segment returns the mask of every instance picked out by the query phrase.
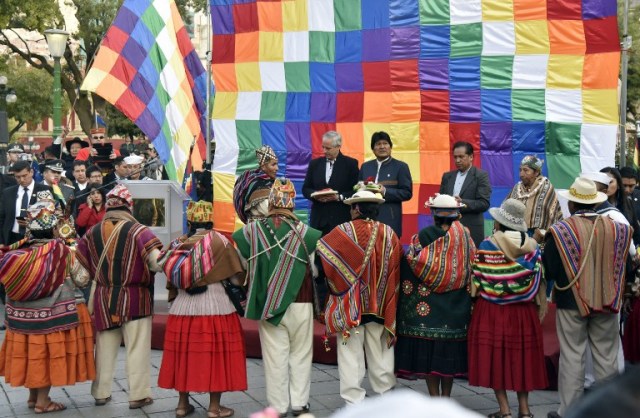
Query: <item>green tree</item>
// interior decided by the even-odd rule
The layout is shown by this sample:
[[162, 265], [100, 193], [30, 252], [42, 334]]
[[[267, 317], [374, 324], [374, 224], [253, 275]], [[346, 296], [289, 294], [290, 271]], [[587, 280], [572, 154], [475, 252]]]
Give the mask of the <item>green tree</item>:
[[[80, 121], [83, 130], [88, 134], [92, 125], [95, 106], [104, 116], [104, 100], [94, 95], [93, 100], [84, 92], [79, 90], [83, 80], [85, 72], [81, 67], [84, 55], [90, 63], [106, 31], [111, 24], [123, 0], [66, 0], [75, 6], [79, 27], [78, 33], [71, 35], [81, 41], [82, 48], [73, 52], [68, 46], [64, 55], [61, 82], [62, 86]], [[58, 0], [3, 0], [0, 9], [0, 33], [0, 45], [6, 46], [10, 52], [18, 56], [34, 68], [53, 75], [53, 67], [47, 56], [25, 48], [26, 42], [17, 36], [15, 29], [21, 28], [42, 33], [49, 28], [64, 28], [64, 21], [61, 14]], [[175, 0], [186, 24], [189, 23], [190, 14], [186, 13], [187, 7], [202, 11], [207, 5], [207, 0]]]

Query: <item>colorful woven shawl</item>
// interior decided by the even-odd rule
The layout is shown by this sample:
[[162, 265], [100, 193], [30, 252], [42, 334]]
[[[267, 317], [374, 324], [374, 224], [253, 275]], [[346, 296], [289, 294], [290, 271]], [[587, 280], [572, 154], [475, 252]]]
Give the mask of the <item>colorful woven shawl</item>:
[[571, 288], [580, 312], [582, 316], [587, 316], [593, 312], [618, 312], [621, 304], [621, 294], [625, 277], [625, 267], [631, 236], [631, 228], [626, 225], [613, 221], [607, 217], [598, 215], [601, 219], [596, 224], [596, 228], [591, 249], [586, 258], [587, 246], [594, 226], [595, 216], [574, 215], [553, 225], [550, 230], [559, 252], [569, 283], [573, 280], [584, 263], [584, 269], [576, 282]]
[[[292, 222], [282, 217], [277, 217], [279, 221], [279, 227], [275, 228], [274, 217], [253, 221], [234, 233], [233, 237], [243, 257], [247, 259], [248, 267], [247, 275], [249, 282], [245, 318], [259, 320], [266, 320], [274, 325], [278, 325], [289, 306], [297, 297], [307, 272], [310, 267], [308, 254], [314, 251], [321, 232], [307, 226], [300, 222]], [[299, 233], [295, 233], [293, 228], [297, 228]]]
[[65, 284], [65, 279], [69, 275], [72, 257], [69, 248], [60, 240], [51, 240], [41, 245], [36, 245], [11, 251], [5, 254], [0, 261], [0, 281], [5, 287], [8, 298], [6, 307], [7, 325], [14, 332], [29, 334], [48, 334], [54, 332], [67, 330], [77, 326], [78, 320], [75, 297], [72, 289]]
[[5, 287], [7, 296], [14, 301], [33, 301], [49, 296], [63, 283], [68, 273], [67, 268], [67, 260], [70, 256], [70, 251], [62, 241], [52, 240], [42, 245], [19, 249], [6, 253], [0, 262], [0, 281]]
[[189, 237], [184, 236], [170, 243], [170, 249], [163, 253], [159, 262], [172, 285], [180, 289], [187, 289], [193, 286], [206, 285], [221, 281], [243, 271], [236, 252], [230, 241], [222, 235], [214, 231], [201, 231]]
[[473, 268], [473, 282], [478, 289], [481, 297], [493, 303], [500, 304], [507, 304], [530, 301], [534, 299], [538, 291], [542, 277], [541, 254], [538, 248], [515, 259], [510, 258], [489, 238], [481, 243], [477, 251]]
[[[390, 347], [395, 341], [396, 329], [396, 311], [399, 286], [399, 264], [403, 251], [397, 236], [390, 227], [381, 223], [367, 220], [355, 220], [338, 226], [320, 240], [318, 248], [329, 287], [330, 293], [325, 312], [326, 330], [327, 334], [342, 333], [344, 339], [350, 338], [349, 330], [360, 325], [363, 315], [371, 316], [383, 322], [389, 334], [387, 342]], [[371, 252], [368, 262], [364, 263], [366, 254]]]
[[553, 186], [547, 178], [543, 176], [538, 176], [529, 191], [526, 191], [521, 181], [516, 184], [507, 198], [514, 198], [526, 205], [525, 220], [529, 229], [533, 229], [537, 228], [546, 230], [556, 222], [562, 219], [562, 212]]
[[416, 276], [421, 280], [435, 293], [442, 293], [460, 289], [468, 285], [471, 274], [471, 262], [475, 254], [475, 246], [468, 231], [460, 222], [454, 221], [444, 237], [439, 238], [424, 248], [420, 244], [418, 233], [412, 237], [412, 242], [408, 249], [407, 258], [409, 265]]

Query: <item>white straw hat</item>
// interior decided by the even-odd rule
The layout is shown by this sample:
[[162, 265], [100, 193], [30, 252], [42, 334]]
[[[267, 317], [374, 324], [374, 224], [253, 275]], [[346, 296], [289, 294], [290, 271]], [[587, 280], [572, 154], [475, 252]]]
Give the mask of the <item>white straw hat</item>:
[[607, 195], [601, 192], [598, 192], [594, 181], [583, 177], [578, 177], [568, 190], [562, 190], [558, 191], [558, 194], [570, 201], [583, 204], [596, 204], [601, 203], [607, 200]]

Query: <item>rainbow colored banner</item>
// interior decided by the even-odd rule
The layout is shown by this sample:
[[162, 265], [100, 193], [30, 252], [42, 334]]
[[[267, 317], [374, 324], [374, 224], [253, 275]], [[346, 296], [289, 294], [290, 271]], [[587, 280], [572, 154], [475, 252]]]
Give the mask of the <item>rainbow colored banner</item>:
[[[454, 169], [450, 147], [457, 140], [471, 141], [478, 151], [473, 162], [488, 171], [493, 186], [492, 205], [499, 205], [518, 179], [518, 165], [524, 154], [535, 154], [546, 160], [543, 171], [557, 188], [567, 188], [580, 170], [593, 171], [614, 163], [618, 116], [619, 42], [615, 0], [284, 0], [278, 1], [212, 0], [213, 46], [213, 76], [217, 91], [213, 111], [217, 148], [214, 163], [214, 186], [216, 227], [229, 232], [238, 226], [232, 204], [232, 189], [237, 174], [256, 166], [253, 150], [266, 143], [274, 148], [280, 159], [280, 173], [292, 179], [299, 191], [310, 159], [321, 155], [321, 135], [328, 130], [337, 130], [344, 138], [342, 152], [363, 161], [374, 157], [369, 146], [372, 132], [383, 130], [389, 132], [394, 142], [393, 156], [408, 163], [414, 180], [414, 199], [404, 204], [404, 242], [430, 221], [422, 204], [438, 189], [443, 172]], [[310, 204], [300, 193], [295, 205], [303, 218]]]
[[169, 177], [182, 182], [186, 170], [190, 147], [195, 139], [195, 147], [191, 157], [192, 166], [199, 170], [206, 155], [206, 143], [204, 135], [206, 128], [206, 86], [207, 74], [194, 48], [174, 1], [170, 0], [125, 0], [102, 42], [94, 61], [80, 89], [95, 92], [120, 110], [149, 137], [166, 166]]

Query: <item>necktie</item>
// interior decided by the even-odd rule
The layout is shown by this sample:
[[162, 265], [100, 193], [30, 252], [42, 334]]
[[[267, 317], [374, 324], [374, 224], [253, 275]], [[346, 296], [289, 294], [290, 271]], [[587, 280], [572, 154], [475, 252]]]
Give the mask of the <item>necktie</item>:
[[[24, 187], [24, 190], [21, 202], [21, 210], [19, 215], [17, 216], [26, 217], [26, 214], [29, 202], [28, 189], [27, 187]], [[19, 232], [20, 234], [24, 234], [26, 232], [26, 228], [22, 226], [19, 227]]]
[[328, 161], [328, 168], [326, 172], [326, 183], [328, 183], [332, 174], [332, 169], [334, 162], [335, 161], [329, 160]]

